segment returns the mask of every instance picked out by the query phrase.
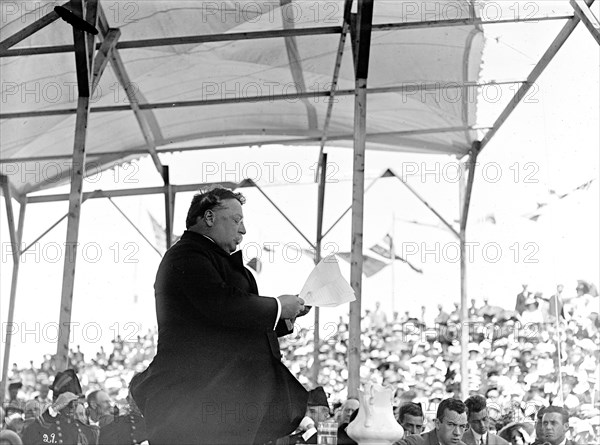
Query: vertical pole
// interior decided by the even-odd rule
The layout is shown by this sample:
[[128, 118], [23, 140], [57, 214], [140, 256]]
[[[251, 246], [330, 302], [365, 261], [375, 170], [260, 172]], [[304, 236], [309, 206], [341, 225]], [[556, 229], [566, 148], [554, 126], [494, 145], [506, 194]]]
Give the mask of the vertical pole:
[[12, 208], [12, 200], [7, 178], [2, 177], [2, 188], [5, 199], [6, 209], [12, 247], [13, 268], [12, 273], [8, 312], [6, 326], [6, 335], [4, 345], [4, 354], [2, 368], [2, 379], [0, 385], [0, 402], [4, 401], [6, 387], [8, 380], [8, 371], [10, 360], [10, 354], [13, 331], [14, 315], [16, 299], [16, 294], [21, 252], [21, 244], [26, 204], [26, 201], [21, 202], [19, 216], [18, 227], [15, 233], [13, 206]]
[[461, 307], [461, 399], [466, 400], [469, 395], [468, 385], [469, 387], [468, 358], [469, 328], [467, 298], [468, 300], [466, 285], [467, 278], [466, 265], [466, 241], [465, 232], [461, 227], [459, 240], [460, 246], [460, 263]]
[[[466, 280], [466, 268], [465, 257], [466, 253], [465, 236], [461, 229], [459, 228], [458, 238], [460, 254], [460, 294], [461, 298], [460, 303], [461, 335], [460, 341], [461, 347], [461, 357], [460, 361], [461, 377], [461, 400], [468, 398], [468, 373], [467, 369], [468, 363], [468, 343], [469, 339], [468, 328], [468, 322], [467, 295], [465, 286]], [[461, 218], [465, 200], [466, 183], [465, 179], [469, 172], [468, 162], [461, 162], [461, 173], [459, 181], [459, 218]]]
[[391, 305], [392, 315], [395, 311], [395, 287], [396, 289], [395, 282], [395, 255], [396, 257], [395, 250], [394, 240], [395, 234], [395, 213], [393, 213], [392, 222], [392, 228], [389, 235], [391, 240], [389, 241], [390, 247], [390, 255], [391, 279]]
[[171, 182], [170, 184], [169, 166], [162, 166], [163, 174], [163, 179], [166, 187], [165, 192], [165, 217], [166, 225], [165, 223], [166, 239], [166, 249], [169, 249], [172, 245], [173, 223], [173, 209], [174, 197]]
[[555, 302], [556, 330], [557, 355], [558, 363], [557, 369], [558, 371], [559, 395], [559, 401], [560, 405], [563, 405], [564, 399], [563, 387], [562, 372], [562, 362], [561, 339], [560, 321], [559, 319], [560, 315], [558, 295], [556, 292], [554, 296]]
[[363, 258], [362, 254], [363, 250], [364, 171], [366, 137], [366, 102], [367, 98], [366, 87], [367, 83], [366, 79], [357, 79], [356, 84], [354, 131], [354, 161], [353, 184], [352, 217], [351, 272], [350, 281], [355, 293], [356, 300], [350, 303], [349, 329], [351, 334], [349, 339], [348, 376], [348, 397], [358, 398], [358, 390], [360, 382], [361, 340], [361, 299]]
[[[59, 321], [59, 332], [57, 344], [56, 365], [58, 371], [66, 369], [68, 365], [68, 359], [72, 304], [73, 299], [79, 227], [82, 199], [82, 192], [86, 153], [85, 153], [90, 103], [90, 60], [94, 60], [89, 53], [94, 51], [94, 45], [88, 48], [88, 41], [84, 32], [74, 27], [73, 34], [75, 53], [75, 61], [77, 76], [78, 98], [71, 172], [71, 186], [69, 198], [69, 208], [66, 239]], [[71, 0], [71, 6], [74, 14], [83, 19], [84, 15], [83, 0]]]
[[351, 268], [350, 283], [355, 293], [356, 300], [350, 303], [348, 363], [348, 397], [358, 398], [358, 390], [360, 382], [361, 338], [361, 313], [363, 254], [363, 228], [365, 163], [367, 102], [367, 85], [373, 12], [373, 0], [358, 0], [358, 10], [353, 28], [355, 83], [354, 134], [352, 221], [351, 258]]
[[[318, 199], [317, 230], [316, 236], [315, 255], [314, 263], [317, 264], [321, 261], [321, 252], [323, 221], [324, 203], [326, 179], [327, 161], [327, 153], [321, 153], [319, 164], [321, 167], [319, 179]], [[318, 307], [315, 307], [314, 320], [314, 339], [313, 356], [312, 377], [313, 385], [317, 387], [320, 368], [319, 351], [320, 353], [320, 311]]]
[[475, 141], [469, 153], [468, 170], [468, 177], [461, 205], [461, 211], [459, 239], [460, 246], [461, 290], [461, 397], [463, 401], [469, 396], [468, 381], [468, 348], [470, 329], [468, 316], [467, 273], [466, 234], [466, 229], [471, 196], [474, 179], [475, 167], [477, 159], [481, 146], [480, 141]]
[[71, 187], [69, 199], [69, 208], [65, 249], [65, 258], [64, 262], [59, 322], [59, 333], [57, 345], [56, 366], [58, 371], [66, 369], [68, 365], [68, 359], [72, 304], [73, 299], [76, 263], [77, 247], [82, 198], [82, 192], [85, 158], [85, 149], [90, 102], [88, 97], [79, 97], [77, 110], [72, 172]]

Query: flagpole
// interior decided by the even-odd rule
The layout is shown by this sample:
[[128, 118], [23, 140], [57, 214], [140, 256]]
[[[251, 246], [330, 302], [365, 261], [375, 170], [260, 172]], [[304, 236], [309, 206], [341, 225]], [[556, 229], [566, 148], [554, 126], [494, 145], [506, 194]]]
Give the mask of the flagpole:
[[390, 246], [391, 284], [391, 299], [392, 317], [396, 309], [395, 308], [395, 266], [394, 268], [395, 260], [395, 248], [394, 244], [395, 230], [395, 213], [393, 213], [392, 218], [392, 228], [390, 232], [390, 240], [389, 242]]
[[561, 337], [559, 316], [560, 316], [558, 295], [558, 291], [554, 294], [555, 304], [556, 327], [557, 345], [558, 371], [559, 395], [560, 404], [563, 405], [564, 403], [563, 385], [562, 376], [562, 368]]

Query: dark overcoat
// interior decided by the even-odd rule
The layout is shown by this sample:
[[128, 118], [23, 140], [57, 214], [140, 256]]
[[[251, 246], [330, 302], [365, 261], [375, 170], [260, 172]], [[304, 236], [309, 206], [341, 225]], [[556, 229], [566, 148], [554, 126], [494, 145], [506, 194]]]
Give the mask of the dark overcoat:
[[245, 444], [262, 443], [289, 434], [295, 430], [305, 413], [308, 393], [282, 362], [277, 336], [291, 333], [281, 320], [274, 331], [278, 305], [274, 298], [259, 296], [255, 279], [243, 264], [241, 251], [230, 255], [204, 236], [187, 230], [181, 238], [165, 255], [158, 269], [155, 286], [158, 338], [157, 354], [147, 370], [133, 380], [131, 386], [132, 395], [145, 416], [150, 444]]

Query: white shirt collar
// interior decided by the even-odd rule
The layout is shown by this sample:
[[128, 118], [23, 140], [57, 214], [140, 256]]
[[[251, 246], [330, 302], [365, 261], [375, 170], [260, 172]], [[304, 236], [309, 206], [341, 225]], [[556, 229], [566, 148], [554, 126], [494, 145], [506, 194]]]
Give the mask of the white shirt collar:
[[216, 243], [213, 239], [208, 236], [204, 234], [201, 235], [203, 236], [212, 242], [216, 244]]
[[478, 444], [483, 442], [485, 445], [487, 442], [487, 432], [482, 435], [478, 434], [475, 430], [472, 429], [472, 432], [475, 439], [475, 443]]

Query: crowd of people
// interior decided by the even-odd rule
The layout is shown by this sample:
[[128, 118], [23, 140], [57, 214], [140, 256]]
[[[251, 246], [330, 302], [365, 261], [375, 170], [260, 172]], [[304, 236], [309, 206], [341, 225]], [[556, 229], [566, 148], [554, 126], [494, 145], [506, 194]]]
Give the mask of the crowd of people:
[[[530, 292], [525, 284], [513, 309], [490, 306], [485, 298], [481, 306], [473, 299], [469, 308], [469, 322], [461, 325], [458, 304], [448, 314], [440, 304], [433, 327], [426, 324], [424, 311], [416, 317], [409, 313], [388, 315], [377, 305], [374, 311], [365, 311], [362, 324], [361, 379], [395, 388], [394, 408], [399, 424], [406, 416], [405, 431], [418, 433], [435, 430], [439, 424], [438, 413], [440, 402], [460, 396], [461, 328], [469, 329], [468, 392], [484, 398], [490, 434], [503, 432], [503, 437], [510, 440], [506, 427], [519, 432], [524, 444], [532, 444], [536, 437], [534, 420], [548, 406], [562, 406], [568, 414], [568, 436], [579, 444], [599, 443], [600, 437], [600, 403], [598, 378], [600, 374], [600, 324], [598, 316], [600, 299], [594, 289], [580, 282], [575, 298], [565, 297], [563, 287], [558, 285], [556, 294], [546, 300], [542, 294]], [[110, 353], [101, 350], [88, 360], [78, 347], [70, 352], [69, 367], [75, 371], [81, 384], [81, 393], [88, 396], [73, 407], [73, 413], [82, 425], [90, 426], [92, 432], [86, 440], [98, 442], [102, 428], [122, 416], [126, 419], [139, 414], [128, 398], [128, 385], [134, 374], [145, 368], [156, 352], [157, 331], [150, 331], [130, 343], [117, 338]], [[313, 330], [303, 329], [280, 339], [283, 362], [306, 388], [321, 386], [327, 395], [328, 413], [342, 424], [358, 406], [358, 400], [346, 400], [348, 336], [348, 324], [341, 318], [333, 333], [321, 339], [318, 357], [318, 381], [313, 383]], [[54, 358], [47, 354], [39, 365], [20, 370], [15, 364], [9, 375], [9, 394], [4, 406], [3, 429], [20, 435], [52, 406], [51, 388], [56, 385]]]

